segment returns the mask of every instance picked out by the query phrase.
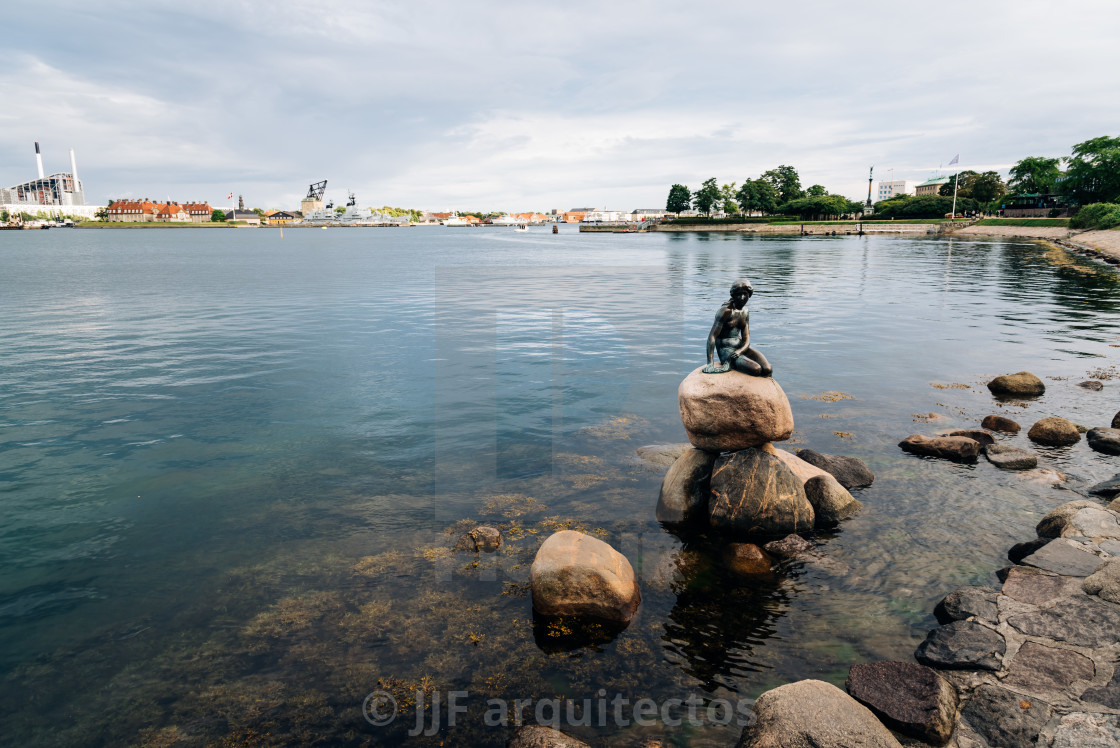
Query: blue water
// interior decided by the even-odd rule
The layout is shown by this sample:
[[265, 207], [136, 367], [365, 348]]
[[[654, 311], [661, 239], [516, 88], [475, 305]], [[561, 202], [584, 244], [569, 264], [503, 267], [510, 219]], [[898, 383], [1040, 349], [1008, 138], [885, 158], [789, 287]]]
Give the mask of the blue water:
[[[5, 743], [54, 745], [183, 744], [394, 743], [401, 734], [368, 726], [358, 708], [369, 691], [455, 688], [510, 697], [593, 696], [599, 687], [646, 697], [748, 695], [800, 676], [842, 681], [850, 663], [884, 657], [907, 658], [930, 624], [933, 602], [958, 585], [990, 581], [1008, 546], [1031, 536], [1039, 516], [1118, 467], [1085, 446], [1040, 451], [1043, 465], [1069, 475], [1061, 490], [1040, 478], [907, 457], [894, 445], [909, 433], [975, 426], [988, 412], [1007, 414], [1025, 425], [1059, 414], [1088, 426], [1107, 425], [1117, 408], [1120, 283], [1110, 267], [1030, 241], [866, 237], [757, 238], [718, 234], [589, 235], [416, 227], [407, 229], [255, 230], [64, 230], [0, 233], [0, 731]], [[878, 472], [875, 485], [858, 493], [865, 511], [817, 541], [832, 567], [796, 567], [746, 585], [723, 576], [711, 547], [669, 534], [652, 520], [661, 471], [636, 460], [636, 446], [685, 441], [675, 402], [678, 381], [703, 361], [703, 340], [733, 279], [752, 279], [751, 339], [768, 357], [794, 408], [796, 447], [861, 456]], [[533, 624], [524, 585], [534, 549], [549, 532], [566, 525], [597, 532], [626, 553], [644, 581], [641, 615], [623, 635], [592, 647], [553, 647]], [[464, 518], [501, 524], [510, 541], [500, 558], [471, 567], [473, 556], [450, 550]], [[1024, 368], [1047, 379], [1047, 395], [1033, 403], [997, 404], [982, 382]], [[507, 735], [471, 713], [467, 726], [441, 735], [448, 742], [501, 745]], [[628, 745], [640, 731], [584, 728], [583, 735]], [[1090, 375], [1106, 383], [1101, 393], [1075, 386]]]

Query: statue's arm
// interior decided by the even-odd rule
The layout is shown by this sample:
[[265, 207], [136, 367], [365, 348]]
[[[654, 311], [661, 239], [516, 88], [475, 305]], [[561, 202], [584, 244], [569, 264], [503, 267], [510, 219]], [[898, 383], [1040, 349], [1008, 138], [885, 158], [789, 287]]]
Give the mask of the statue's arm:
[[708, 363], [713, 365], [714, 361], [715, 346], [720, 332], [723, 328], [728, 311], [727, 306], [722, 306], [716, 315], [714, 323], [711, 329], [707, 340], [706, 353]]

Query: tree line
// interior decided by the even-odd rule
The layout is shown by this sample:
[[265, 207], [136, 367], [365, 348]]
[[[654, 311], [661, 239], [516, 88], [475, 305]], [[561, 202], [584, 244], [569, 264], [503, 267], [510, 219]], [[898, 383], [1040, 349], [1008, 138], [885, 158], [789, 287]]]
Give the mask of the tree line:
[[674, 184], [670, 189], [666, 205], [667, 212], [679, 213], [695, 208], [698, 212], [709, 215], [716, 212], [770, 215], [796, 215], [806, 219], [839, 216], [858, 213], [862, 210], [862, 205], [841, 195], [830, 194], [824, 186], [815, 184], [806, 189], [802, 188], [799, 174], [793, 166], [781, 165], [765, 172], [756, 179], [747, 179], [738, 188], [736, 182], [720, 185], [715, 177], [709, 178], [694, 192], [686, 185]]

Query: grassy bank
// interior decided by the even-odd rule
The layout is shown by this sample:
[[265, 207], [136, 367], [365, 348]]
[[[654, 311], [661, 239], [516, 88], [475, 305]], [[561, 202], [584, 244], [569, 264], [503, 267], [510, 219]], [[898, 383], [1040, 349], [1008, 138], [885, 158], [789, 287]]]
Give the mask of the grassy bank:
[[[948, 222], [949, 219], [939, 218], [901, 218], [894, 220], [869, 220], [859, 221], [855, 220], [839, 221], [791, 221], [787, 220], [773, 221], [771, 225], [805, 225], [809, 226], [820, 225], [880, 225], [903, 224], [938, 224]], [[970, 219], [957, 218], [953, 222], [964, 222]]]
[[1001, 226], [1024, 227], [1069, 227], [1069, 218], [989, 218], [978, 221], [975, 225], [984, 226]]

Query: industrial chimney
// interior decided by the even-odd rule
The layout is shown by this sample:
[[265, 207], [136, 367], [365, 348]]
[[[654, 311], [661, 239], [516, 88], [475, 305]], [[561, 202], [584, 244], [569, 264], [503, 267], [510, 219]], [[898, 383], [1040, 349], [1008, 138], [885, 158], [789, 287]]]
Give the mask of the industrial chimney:
[[69, 149], [69, 153], [71, 164], [72, 169], [71, 174], [72, 179], [75, 185], [75, 191], [77, 188], [77, 183], [78, 179], [77, 177], [75, 156], [74, 148]]
[[39, 179], [44, 179], [45, 177], [41, 155], [40, 150], [39, 144], [36, 140], [35, 144], [35, 148]]

